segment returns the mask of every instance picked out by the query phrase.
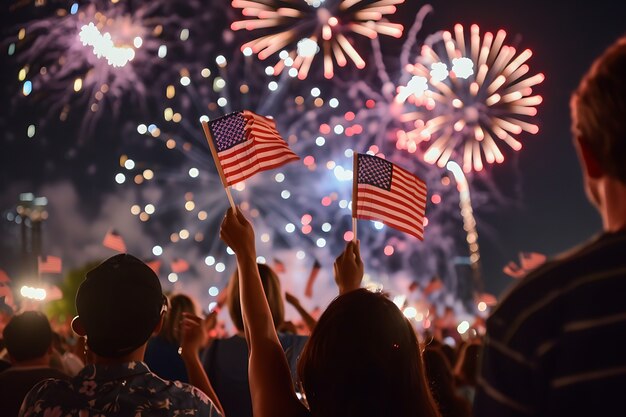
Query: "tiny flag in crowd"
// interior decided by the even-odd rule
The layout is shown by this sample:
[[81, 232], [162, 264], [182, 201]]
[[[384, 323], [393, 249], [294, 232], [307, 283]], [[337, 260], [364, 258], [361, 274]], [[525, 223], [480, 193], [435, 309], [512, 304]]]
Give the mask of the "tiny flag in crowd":
[[189, 264], [186, 260], [178, 258], [175, 258], [171, 263], [170, 265], [172, 272], [177, 273], [181, 273], [186, 272], [189, 268]]
[[544, 264], [547, 258], [544, 254], [534, 252], [524, 253], [519, 253], [519, 264], [513, 261], [509, 262], [503, 269], [503, 272], [507, 275], [515, 279], [520, 279], [526, 276], [530, 272]]
[[313, 286], [317, 277], [318, 274], [321, 268], [321, 265], [317, 259], [315, 259], [312, 269], [307, 280], [306, 286], [305, 289], [305, 296], [310, 299], [313, 295]]
[[519, 254], [520, 258], [520, 264], [523, 269], [527, 271], [531, 271], [537, 268], [543, 264], [547, 260], [546, 255], [540, 253], [532, 252], [523, 252]]
[[481, 293], [476, 296], [476, 303], [484, 303], [488, 306], [493, 306], [497, 304], [497, 300], [495, 296], [491, 294], [487, 293]]
[[436, 277], [431, 278], [430, 282], [427, 284], [423, 291], [424, 295], [428, 296], [429, 295], [434, 293], [442, 289], [443, 287], [443, 283], [441, 279], [439, 277], [435, 276]]
[[49, 273], [56, 274], [61, 273], [62, 269], [62, 262], [61, 258], [53, 256], [38, 256], [38, 268], [39, 274], [45, 273]]
[[522, 268], [516, 263], [512, 261], [508, 263], [508, 264], [504, 266], [503, 271], [505, 274], [513, 278], [518, 279], [522, 278], [526, 275], [526, 271]]
[[258, 172], [273, 169], [295, 160], [299, 159], [280, 135], [277, 130], [273, 120], [256, 114], [247, 110], [235, 112], [214, 120], [202, 123], [207, 125], [211, 135], [206, 135], [212, 148], [215, 152], [214, 156], [224, 186], [231, 186], [252, 176]]
[[423, 240], [423, 235], [427, 188], [425, 183], [420, 179], [407, 171], [392, 163], [376, 156], [355, 153], [353, 188], [353, 200], [352, 204], [353, 218], [365, 219], [378, 221]]
[[273, 268], [276, 273], [284, 273], [286, 270], [284, 263], [279, 259], [275, 258], [273, 260]]
[[120, 235], [114, 230], [109, 230], [105, 236], [103, 242], [103, 246], [121, 253], [126, 253], [126, 246], [124, 240], [121, 235]]
[[0, 269], [0, 312], [5, 311], [12, 315], [15, 308], [12, 289], [10, 284], [11, 280], [7, 273], [4, 270]]
[[157, 259], [154, 259], [146, 261], [146, 265], [151, 269], [152, 269], [157, 276], [159, 275], [161, 266], [162, 264], [161, 260]]

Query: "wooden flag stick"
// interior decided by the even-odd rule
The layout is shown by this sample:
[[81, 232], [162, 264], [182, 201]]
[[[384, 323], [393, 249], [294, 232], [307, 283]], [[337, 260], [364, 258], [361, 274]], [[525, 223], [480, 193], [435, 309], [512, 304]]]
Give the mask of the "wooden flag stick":
[[201, 123], [210, 148], [213, 159], [224, 188], [231, 207], [236, 213], [237, 209], [235, 204], [230, 190], [230, 186], [227, 184], [224, 173], [215, 148], [214, 141], [207, 122], [203, 120]]
[[356, 214], [357, 208], [357, 202], [358, 172], [357, 174], [358, 166], [358, 154], [355, 152], [353, 152], [353, 179], [352, 202], [352, 221], [353, 241], [356, 242], [357, 240], [357, 218]]

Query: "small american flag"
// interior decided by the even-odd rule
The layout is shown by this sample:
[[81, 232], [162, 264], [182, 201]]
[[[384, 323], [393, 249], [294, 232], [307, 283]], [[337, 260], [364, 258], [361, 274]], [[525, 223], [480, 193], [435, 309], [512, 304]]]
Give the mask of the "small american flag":
[[154, 271], [157, 276], [160, 274], [160, 269], [162, 264], [161, 260], [155, 259], [150, 259], [152, 260], [148, 260], [145, 262], [148, 267]]
[[425, 211], [427, 189], [425, 183], [417, 177], [396, 165], [379, 157], [363, 154], [355, 154], [355, 162], [353, 202], [353, 217], [378, 221], [423, 240], [423, 226]]
[[177, 273], [182, 273], [187, 271], [190, 267], [189, 263], [185, 260], [180, 258], [175, 258], [171, 263], [170, 265], [172, 272]]
[[123, 238], [114, 230], [109, 230], [105, 236], [103, 240], [103, 246], [121, 253], [126, 253], [126, 246]]
[[297, 155], [293, 153], [277, 131], [273, 120], [256, 114], [247, 110], [235, 112], [208, 122], [208, 125], [223, 174], [225, 186], [230, 186], [242, 181], [261, 171], [273, 169], [292, 161], [299, 159]]
[[53, 256], [38, 256], [38, 268], [39, 274], [46, 273], [59, 274], [62, 270], [62, 262], [61, 258]]

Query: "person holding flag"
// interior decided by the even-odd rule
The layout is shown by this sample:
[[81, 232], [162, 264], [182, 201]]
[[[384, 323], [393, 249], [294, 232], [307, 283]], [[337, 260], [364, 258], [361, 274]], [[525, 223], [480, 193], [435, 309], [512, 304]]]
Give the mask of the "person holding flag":
[[253, 413], [255, 417], [284, 416], [358, 416], [439, 417], [438, 411], [429, 390], [422, 363], [419, 344], [413, 328], [394, 303], [381, 294], [370, 292], [359, 287], [364, 273], [358, 240], [348, 242], [345, 250], [335, 261], [335, 278], [341, 293], [321, 316], [300, 358], [298, 369], [303, 391], [309, 406], [308, 410], [298, 399], [291, 378], [286, 358], [277, 336], [270, 309], [267, 302], [257, 267], [254, 229], [240, 210], [229, 209], [221, 226], [220, 237], [235, 252], [239, 273], [244, 277], [239, 286], [245, 335], [249, 351], [249, 374]]

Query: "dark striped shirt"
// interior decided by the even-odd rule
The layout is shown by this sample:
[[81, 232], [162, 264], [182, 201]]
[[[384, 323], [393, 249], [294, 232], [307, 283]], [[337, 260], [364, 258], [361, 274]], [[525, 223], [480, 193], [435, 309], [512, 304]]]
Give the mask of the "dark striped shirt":
[[475, 404], [475, 415], [500, 417], [515, 416], [626, 416], [626, 231], [617, 233], [604, 234], [569, 254], [546, 264], [526, 277], [506, 295], [488, 320], [479, 384]]

